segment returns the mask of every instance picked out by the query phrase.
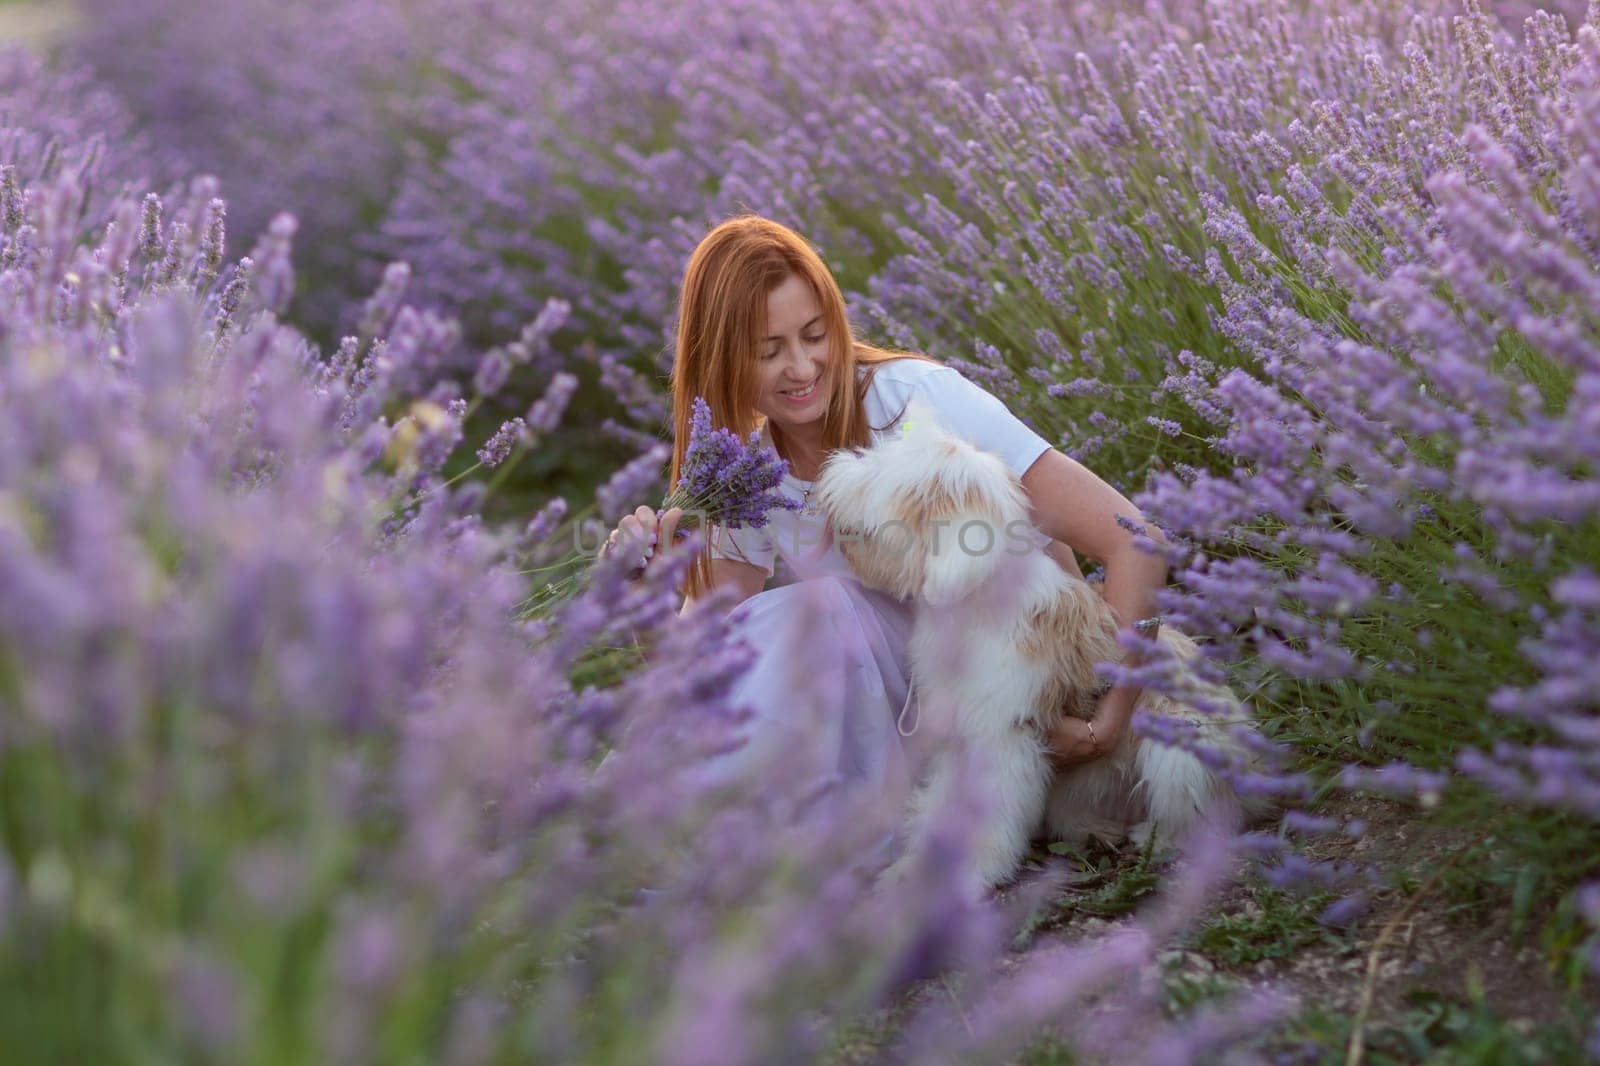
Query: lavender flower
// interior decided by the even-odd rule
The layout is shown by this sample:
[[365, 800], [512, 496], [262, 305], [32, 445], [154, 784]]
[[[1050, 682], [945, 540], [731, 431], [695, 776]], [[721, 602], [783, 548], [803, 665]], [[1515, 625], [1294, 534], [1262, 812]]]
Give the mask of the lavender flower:
[[477, 452], [478, 459], [487, 467], [497, 466], [507, 458], [514, 447], [528, 439], [527, 426], [520, 417], [505, 421], [491, 438]]
[[265, 309], [281, 314], [285, 310], [293, 294], [295, 282], [293, 268], [289, 260], [291, 244], [300, 224], [294, 216], [284, 213], [274, 217], [269, 228], [257, 243], [250, 256], [255, 265], [254, 278], [257, 293]]
[[391, 327], [402, 303], [412, 273], [409, 263], [394, 262], [387, 265], [384, 269], [380, 286], [365, 302], [359, 323], [359, 333], [369, 337], [376, 337], [387, 333]]
[[533, 518], [529, 520], [523, 531], [523, 539], [530, 544], [538, 544], [548, 539], [557, 527], [565, 518], [568, 512], [568, 503], [563, 497], [556, 497], [545, 504]]
[[659, 443], [648, 451], [617, 470], [597, 492], [596, 498], [601, 519], [613, 524], [632, 509], [633, 501], [645, 496], [661, 477], [661, 470], [669, 455], [667, 447]]
[[565, 372], [558, 372], [553, 376], [544, 393], [527, 411], [526, 421], [532, 434], [548, 434], [556, 430], [579, 383], [575, 375]]

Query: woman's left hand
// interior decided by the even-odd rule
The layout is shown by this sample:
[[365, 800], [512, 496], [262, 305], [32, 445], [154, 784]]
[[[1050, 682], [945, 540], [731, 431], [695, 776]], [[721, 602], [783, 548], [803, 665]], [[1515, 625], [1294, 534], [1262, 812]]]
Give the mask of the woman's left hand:
[[1090, 762], [1107, 754], [1119, 744], [1126, 725], [1126, 716], [1115, 712], [1115, 708], [1108, 706], [1109, 698], [1102, 698], [1091, 721], [1070, 717], [1061, 719], [1048, 739], [1048, 757], [1055, 766], [1064, 767]]

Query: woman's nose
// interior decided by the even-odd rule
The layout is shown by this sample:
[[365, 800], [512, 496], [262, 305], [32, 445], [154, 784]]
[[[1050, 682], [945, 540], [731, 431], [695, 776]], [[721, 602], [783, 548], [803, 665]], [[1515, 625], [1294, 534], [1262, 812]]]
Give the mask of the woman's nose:
[[796, 348], [791, 348], [787, 368], [790, 374], [795, 380], [803, 382], [811, 376], [811, 370], [815, 362], [814, 358], [802, 349]]

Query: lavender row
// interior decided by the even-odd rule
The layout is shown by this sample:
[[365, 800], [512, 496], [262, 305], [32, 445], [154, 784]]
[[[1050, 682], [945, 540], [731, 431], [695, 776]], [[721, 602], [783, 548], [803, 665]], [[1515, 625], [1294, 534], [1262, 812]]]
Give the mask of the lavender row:
[[[325, 216], [315, 245], [330, 255], [410, 260], [414, 298], [461, 316], [479, 344], [511, 334], [558, 295], [596, 345], [593, 368], [631, 418], [614, 432], [640, 444], [662, 429], [671, 298], [686, 253], [713, 218], [744, 205], [796, 224], [829, 255], [864, 334], [932, 351], [991, 388], [1068, 452], [1124, 486], [1179, 543], [1167, 610], [1271, 716], [1333, 757], [1378, 765], [1404, 758], [1459, 775], [1445, 796], [1476, 803], [1464, 780], [1592, 822], [1596, 813], [1595, 691], [1595, 284], [1594, 12], [1455, 2], [1161, 5], [818, 3], [801, 18], [773, 2], [544, 4], [535, 18], [515, 6], [424, 0], [398, 7], [351, 1], [274, 16], [263, 6], [148, 2], [96, 9], [84, 53], [130, 91], [161, 140], [209, 151], [250, 203], [272, 204], [330, 160], [355, 164], [335, 182], [304, 186]], [[312, 38], [361, 60], [303, 68], [278, 52]], [[306, 295], [354, 306], [320, 266]], [[269, 41], [233, 32], [233, 19], [277, 27]], [[178, 100], [227, 100], [211, 119]], [[286, 151], [314, 123], [316, 153]]]
[[[209, 177], [174, 196], [126, 194], [93, 160], [69, 173], [29, 174], [24, 157], [0, 151], [0, 686], [0, 976], [7, 1043], [46, 1058], [504, 1061], [809, 1061], [914, 983], [959, 968], [959, 981], [913, 1012], [888, 1054], [921, 1062], [994, 1061], [1051, 1024], [1080, 1051], [1191, 1061], [1246, 1042], [1288, 1004], [1265, 993], [1173, 1022], [1165, 1016], [1156, 957], [1232, 867], [1226, 841], [1197, 847], [1167, 904], [1103, 942], [1039, 951], [1014, 973], [1001, 965], [1015, 916], [978, 897], [960, 874], [983, 796], [959, 795], [905, 883], [877, 888], [895, 827], [884, 808], [866, 808], [791, 750], [754, 792], [731, 788], [707, 772], [742, 718], [726, 694], [751, 656], [716, 611], [679, 621], [672, 589], [690, 555], [676, 550], [645, 584], [627, 581], [622, 561], [588, 568], [569, 595], [541, 604], [525, 570], [562, 511], [521, 535], [483, 522], [484, 483], [443, 474], [456, 454], [528, 450], [556, 428], [570, 392], [563, 378], [496, 442], [468, 440], [465, 416], [493, 390], [500, 360], [533, 359], [546, 338], [479, 357], [476, 392], [440, 380], [439, 363], [460, 351], [460, 325], [404, 302], [405, 270], [394, 269], [361, 309], [362, 328], [326, 353], [281, 319], [292, 293], [297, 220], [278, 215], [230, 261], [228, 208]], [[639, 643], [648, 648], [599, 685], [574, 685], [589, 663]]]

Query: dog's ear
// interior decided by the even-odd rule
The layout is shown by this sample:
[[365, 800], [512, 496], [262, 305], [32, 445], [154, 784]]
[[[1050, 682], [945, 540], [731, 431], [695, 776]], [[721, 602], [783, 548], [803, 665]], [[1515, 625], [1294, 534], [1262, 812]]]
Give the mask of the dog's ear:
[[914, 451], [926, 479], [907, 503], [900, 505], [922, 542], [922, 598], [932, 606], [944, 606], [968, 597], [993, 575], [998, 565], [1002, 531], [974, 479], [978, 474], [970, 461], [972, 446], [953, 437], [937, 421], [934, 410], [920, 399], [909, 402], [901, 426], [900, 444]]
[[980, 587], [994, 571], [995, 561], [992, 551], [969, 555], [958, 546], [941, 544], [942, 551], [928, 555], [921, 595], [930, 606], [941, 607], [956, 603], [970, 595]]
[[993, 575], [999, 562], [1001, 549], [1000, 533], [991, 517], [978, 513], [957, 511], [948, 525], [930, 531], [930, 541], [924, 560], [924, 571], [921, 592], [923, 599], [931, 606], [940, 607], [955, 603], [971, 595]]

